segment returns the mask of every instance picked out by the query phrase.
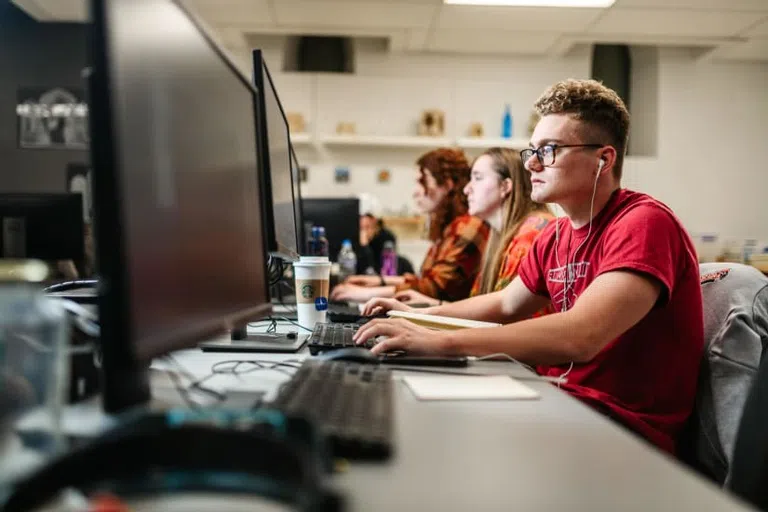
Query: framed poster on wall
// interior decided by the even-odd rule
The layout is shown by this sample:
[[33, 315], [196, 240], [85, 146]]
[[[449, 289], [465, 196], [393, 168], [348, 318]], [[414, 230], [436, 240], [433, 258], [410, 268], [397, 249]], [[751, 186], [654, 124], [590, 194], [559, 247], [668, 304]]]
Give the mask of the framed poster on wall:
[[18, 89], [17, 98], [17, 108], [18, 144], [19, 148], [42, 149], [65, 149], [84, 150], [89, 148], [88, 120], [88, 107], [85, 97], [84, 89], [59, 87], [50, 88], [38, 87], [26, 87]]

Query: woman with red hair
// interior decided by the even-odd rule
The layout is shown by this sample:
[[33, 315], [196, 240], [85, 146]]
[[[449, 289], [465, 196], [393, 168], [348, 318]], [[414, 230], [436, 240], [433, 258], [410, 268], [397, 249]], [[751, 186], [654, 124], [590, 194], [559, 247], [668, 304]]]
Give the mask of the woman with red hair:
[[468, 202], [463, 190], [470, 179], [470, 166], [463, 152], [457, 149], [441, 148], [429, 152], [418, 159], [419, 172], [414, 197], [417, 206], [429, 219], [429, 238], [432, 244], [423, 262], [419, 276], [408, 274], [401, 276], [353, 276], [332, 291], [331, 300], [364, 302], [374, 297], [393, 297], [395, 293], [405, 290], [413, 290], [439, 300], [453, 301], [468, 297], [481, 265], [483, 254], [490, 228], [479, 218], [468, 215]]

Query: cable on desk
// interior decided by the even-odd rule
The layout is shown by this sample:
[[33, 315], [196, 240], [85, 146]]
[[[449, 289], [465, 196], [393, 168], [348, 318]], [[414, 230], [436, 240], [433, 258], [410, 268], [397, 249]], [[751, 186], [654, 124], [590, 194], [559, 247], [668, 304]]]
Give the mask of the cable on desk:
[[504, 358], [514, 363], [518, 364], [531, 371], [535, 373], [535, 369], [529, 365], [526, 364], [520, 361], [505, 353], [496, 353], [484, 356], [476, 357], [476, 361], [491, 360], [500, 358]]
[[277, 316], [279, 317], [272, 317], [276, 319], [287, 322], [293, 325], [305, 330], [309, 332], [313, 332], [313, 329], [304, 326], [299, 324], [298, 322], [292, 320], [285, 317]]
[[[167, 355], [162, 358], [171, 364], [178, 370], [166, 370], [166, 372], [172, 380], [177, 391], [184, 400], [191, 408], [196, 408], [200, 406], [193, 401], [189, 395], [190, 391], [195, 390], [213, 397], [220, 402], [226, 399], [226, 395], [201, 385], [206, 379], [197, 380], [193, 374], [182, 365], [171, 355]], [[183, 386], [179, 375], [183, 376], [191, 382], [185, 387]]]
[[[301, 361], [292, 359], [283, 361], [253, 360], [227, 360], [214, 363], [211, 368], [211, 376], [221, 374], [229, 374], [237, 376], [261, 370], [269, 370], [278, 371], [292, 377], [293, 373], [285, 370], [285, 368], [290, 368], [296, 370], [300, 367]], [[243, 365], [247, 369], [240, 369]]]

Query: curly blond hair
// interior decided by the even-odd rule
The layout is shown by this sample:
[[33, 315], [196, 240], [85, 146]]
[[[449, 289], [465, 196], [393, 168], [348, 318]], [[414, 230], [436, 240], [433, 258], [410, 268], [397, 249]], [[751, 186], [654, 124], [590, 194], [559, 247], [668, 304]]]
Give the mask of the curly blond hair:
[[585, 143], [601, 142], [600, 139], [591, 140], [595, 137], [607, 138], [608, 142], [616, 148], [617, 156], [613, 172], [617, 180], [621, 178], [624, 155], [626, 151], [630, 125], [630, 116], [625, 104], [616, 92], [595, 80], [566, 79], [551, 86], [539, 97], [535, 104], [535, 110], [541, 117], [552, 114], [567, 114], [576, 119], [582, 121], [591, 128], [583, 134]]

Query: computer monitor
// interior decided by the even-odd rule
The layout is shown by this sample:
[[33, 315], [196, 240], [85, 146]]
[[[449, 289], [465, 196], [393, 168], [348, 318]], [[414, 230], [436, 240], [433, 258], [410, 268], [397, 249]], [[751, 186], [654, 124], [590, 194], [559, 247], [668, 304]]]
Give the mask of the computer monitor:
[[260, 93], [260, 106], [256, 115], [259, 127], [261, 148], [261, 172], [264, 212], [266, 222], [268, 247], [271, 253], [289, 260], [297, 259], [300, 249], [296, 226], [289, 132], [288, 124], [275, 87], [261, 51], [256, 48], [253, 52], [253, 79], [255, 87]]
[[336, 261], [343, 240], [348, 239], [352, 242], [355, 252], [360, 255], [359, 234], [359, 198], [302, 198], [303, 219], [306, 226], [324, 226], [329, 244], [329, 256], [332, 261]]
[[83, 202], [81, 194], [69, 193], [2, 193], [0, 197], [0, 220], [2, 224], [2, 238], [0, 238], [0, 256], [4, 258], [32, 258], [51, 261], [58, 260], [71, 260], [78, 262], [84, 261], [84, 233]]
[[147, 375], [151, 359], [188, 346], [271, 313], [266, 274], [266, 254], [259, 201], [257, 130], [253, 116], [258, 93], [188, 12], [173, 0], [91, 0], [91, 37], [90, 118], [98, 268], [104, 407], [109, 413], [146, 402], [150, 398]]
[[293, 194], [294, 210], [297, 238], [299, 246], [299, 254], [305, 253], [307, 248], [307, 234], [304, 227], [300, 178], [300, 165], [293, 146], [291, 146], [291, 161], [293, 184]]

